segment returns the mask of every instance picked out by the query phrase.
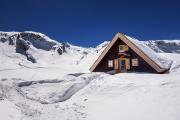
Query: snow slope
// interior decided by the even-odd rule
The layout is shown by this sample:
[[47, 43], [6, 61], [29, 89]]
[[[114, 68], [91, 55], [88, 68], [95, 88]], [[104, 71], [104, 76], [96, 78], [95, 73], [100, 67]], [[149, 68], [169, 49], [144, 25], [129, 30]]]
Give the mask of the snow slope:
[[170, 73], [166, 74], [131, 73], [125, 73], [113, 75], [102, 73], [90, 73], [89, 69], [92, 64], [104, 49], [108, 42], [103, 43], [95, 48], [85, 48], [66, 44], [65, 50], [67, 50], [60, 55], [57, 51], [51, 50], [45, 50], [32, 44], [31, 48], [35, 48], [37, 56], [35, 56], [37, 62], [33, 63], [27, 59], [27, 57], [23, 54], [16, 52], [16, 46], [11, 45], [7, 42], [0, 42], [0, 107], [1, 119], [6, 120], [102, 120], [148, 120], [155, 120], [159, 119], [168, 120], [180, 120], [180, 93], [179, 95], [180, 87], [180, 54], [174, 53], [157, 53], [160, 55], [173, 61]]
[[[134, 73], [126, 73], [114, 75], [109, 75], [104, 73], [100, 73], [70, 74], [55, 80], [51, 80], [47, 77], [44, 81], [41, 80], [29, 81], [22, 79], [8, 78], [10, 79], [1, 79], [0, 84], [1, 92], [1, 106], [7, 106], [11, 106], [6, 109], [11, 109], [8, 113], [4, 114], [4, 119], [7, 119], [12, 116], [11, 120], [19, 118], [26, 120], [30, 120], [34, 119], [39, 120], [43, 119], [46, 120], [59, 120], [60, 118], [63, 120], [97, 120], [101, 119], [106, 120], [112, 119], [117, 120], [121, 119], [126, 120], [132, 120], [136, 119], [141, 120], [147, 119], [148, 120], [160, 119], [167, 120], [179, 120], [180, 102], [180, 97], [179, 93], [180, 89], [180, 68], [177, 67], [180, 65], [180, 54], [162, 54], [169, 57], [169, 56], [174, 59], [174, 66], [169, 74], [156, 74]], [[59, 102], [66, 98], [70, 97], [63, 102]], [[59, 69], [59, 73], [62, 73], [61, 69]], [[3, 108], [1, 107], [0, 111], [3, 111]], [[22, 75], [22, 72], [18, 73]]]
[[[48, 78], [52, 79], [56, 79], [61, 77], [69, 73], [74, 73], [89, 72], [89, 69], [93, 61], [94, 61], [104, 48], [104, 45], [107, 44], [106, 42], [102, 44], [96, 48], [86, 48], [75, 46], [69, 44], [65, 44], [59, 43], [49, 38], [43, 34], [39, 33], [31, 32], [24, 32], [20, 33], [16, 32], [1, 32], [0, 35], [0, 57], [1, 55], [0, 64], [0, 78], [19, 78], [31, 81], [31, 79], [36, 80], [46, 79]], [[33, 57], [36, 61], [36, 63], [32, 63], [32, 61], [28, 60], [26, 55], [22, 53], [17, 52], [16, 50], [18, 46], [16, 45], [16, 41], [18, 41], [17, 37], [15, 37], [19, 34], [23, 34], [21, 36], [25, 41], [30, 43], [30, 48], [27, 50], [23, 50]], [[9, 38], [13, 36], [14, 43], [13, 45], [9, 45]], [[61, 54], [57, 51], [60, 47], [64, 52]], [[21, 75], [22, 72], [29, 73], [24, 76]]]

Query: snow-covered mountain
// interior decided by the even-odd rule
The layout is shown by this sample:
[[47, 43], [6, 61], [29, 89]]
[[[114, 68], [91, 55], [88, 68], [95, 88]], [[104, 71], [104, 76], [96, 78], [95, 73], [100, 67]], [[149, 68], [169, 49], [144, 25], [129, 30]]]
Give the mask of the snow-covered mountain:
[[[74, 51], [83, 55], [82, 58], [88, 54], [92, 52], [99, 52], [99, 50], [104, 49], [109, 42], [110, 41], [106, 41], [95, 48], [86, 48], [70, 45], [72, 44], [58, 42], [41, 33], [29, 31], [24, 31], [26, 32], [0, 32], [0, 34], [1, 54], [7, 54], [5, 53], [12, 54], [14, 54], [12, 56], [16, 56], [16, 58], [23, 59], [18, 55], [25, 55], [22, 57], [26, 57], [27, 60], [32, 62], [33, 63], [39, 63], [48, 58], [52, 58], [53, 55], [56, 56], [56, 54], [61, 55], [66, 52], [69, 52], [69, 50]], [[145, 41], [144, 43], [157, 52], [176, 53], [180, 53], [180, 40], [151, 40], [149, 41]], [[5, 52], [9, 50], [11, 50], [11, 52]], [[7, 56], [11, 57], [11, 55]]]
[[180, 40], [148, 40], [150, 41], [146, 41], [145, 44], [147, 45], [155, 51], [158, 52], [174, 53], [180, 53]]
[[[56, 71], [57, 67], [57, 66], [62, 68], [60, 69], [64, 69], [65, 72], [60, 74], [61, 76], [65, 74], [68, 68], [74, 68], [69, 70], [69, 72], [80, 72], [89, 71], [90, 66], [91, 66], [94, 61], [105, 47], [106, 46], [108, 42], [105, 42], [101, 44], [95, 48], [85, 48], [77, 46], [72, 45], [68, 43], [61, 43], [54, 40], [41, 33], [27, 31], [25, 32], [0, 32], [0, 55], [1, 59], [0, 60], [0, 70], [4, 71], [4, 69], [9, 69], [30, 68], [42, 68], [49, 67], [49, 66]], [[47, 74], [51, 75], [52, 79], [57, 77], [52, 73]], [[81, 67], [85, 65], [87, 67]], [[43, 74], [43, 71], [40, 72]]]
[[51, 51], [56, 52], [60, 54], [61, 55], [64, 51], [65, 53], [65, 45], [56, 41], [51, 39], [45, 35], [41, 33], [33, 32], [0, 32], [0, 42], [5, 44], [12, 48], [14, 48], [14, 52], [17, 53], [19, 53], [26, 56], [28, 60], [34, 63], [36, 63], [39, 55], [42, 53], [40, 52]]
[[[72, 44], [66, 43], [61, 43], [56, 41], [41, 33], [29, 31], [24, 31], [26, 32], [0, 32], [0, 43], [2, 47], [1, 48], [1, 53], [2, 55], [7, 53], [10, 54], [14, 54], [14, 56], [18, 57], [18, 55], [24, 55], [27, 59], [27, 60], [32, 62], [33, 63], [38, 63], [43, 55], [47, 55], [49, 54], [53, 56], [54, 55], [58, 53], [58, 55], [63, 55], [61, 54], [69, 52], [71, 51], [78, 52], [84, 55], [86, 55], [92, 51], [94, 51], [98, 52], [98, 51], [106, 46], [108, 42], [105, 42], [101, 44], [94, 49], [95, 48], [86, 48], [70, 45]], [[8, 53], [8, 50], [11, 50], [11, 52], [9, 51]]]
[[[31, 63], [36, 63], [41, 62], [40, 58], [52, 58], [51, 56], [55, 55], [57, 52], [60, 56], [61, 55], [69, 50], [73, 50], [77, 52], [81, 53], [84, 55], [86, 55], [92, 52], [97, 52], [102, 49], [106, 47], [106, 45], [110, 42], [106, 41], [95, 48], [84, 48], [76, 46], [71, 45], [67, 43], [61, 43], [54, 40], [41, 33], [29, 31], [24, 31], [26, 32], [0, 32], [0, 37], [1, 51], [1, 55], [2, 53], [2, 52], [7, 53], [6, 51], [10, 50], [12, 51], [8, 53], [11, 54], [13, 54], [12, 56], [14, 56], [21, 58], [19, 59], [23, 58], [18, 56], [21, 55], [25, 55], [22, 57], [26, 57], [27, 60], [33, 62]], [[148, 41], [143, 42], [155, 51], [158, 52], [177, 53], [180, 53], [180, 40], [151, 40], [149, 41]], [[11, 57], [11, 56], [11, 55], [8, 56]]]
[[164, 40], [160, 42], [156, 41], [148, 41], [144, 43], [150, 47], [164, 57], [173, 61], [169, 74], [132, 73], [123, 73], [114, 75], [110, 75], [105, 73], [90, 73], [89, 68], [104, 49], [109, 42], [107, 41], [94, 48], [85, 48], [76, 46], [66, 43], [62, 43], [55, 41], [43, 34], [35, 32], [1, 32], [0, 35], [0, 109], [1, 119], [6, 120], [89, 120], [153, 120], [159, 119], [168, 120], [179, 120], [180, 116], [179, 112], [180, 110], [180, 79], [180, 60], [179, 47], [179, 41], [170, 41]]

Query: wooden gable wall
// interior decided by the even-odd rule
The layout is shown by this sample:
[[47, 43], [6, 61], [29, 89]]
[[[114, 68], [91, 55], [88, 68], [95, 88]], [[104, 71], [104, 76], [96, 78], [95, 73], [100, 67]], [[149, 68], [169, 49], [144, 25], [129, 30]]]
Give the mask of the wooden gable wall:
[[[108, 60], [113, 60], [119, 57], [118, 55], [119, 49], [119, 45], [126, 45], [122, 40], [118, 39], [107, 53], [101, 61], [97, 66], [94, 71], [95, 72], [106, 72], [114, 70], [113, 66], [112, 68], [108, 67]], [[143, 72], [147, 72], [156, 73], [156, 70], [153, 68], [145, 61], [139, 56], [130, 48], [129, 49], [127, 53], [130, 54], [130, 69], [127, 71]], [[138, 58], [139, 62], [139, 66], [132, 66], [132, 58]]]

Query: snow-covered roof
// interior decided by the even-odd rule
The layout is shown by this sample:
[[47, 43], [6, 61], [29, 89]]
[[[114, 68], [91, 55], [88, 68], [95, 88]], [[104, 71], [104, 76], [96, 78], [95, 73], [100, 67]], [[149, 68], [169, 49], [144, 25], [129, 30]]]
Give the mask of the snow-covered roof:
[[162, 56], [159, 55], [149, 47], [143, 43], [143, 42], [131, 37], [127, 36], [126, 37], [133, 43], [141, 50], [157, 64], [162, 68], [167, 69], [169, 69], [172, 63], [172, 61], [170, 60], [168, 60]]
[[120, 39], [124, 42], [133, 50], [141, 57], [152, 67], [159, 73], [165, 72], [166, 71], [170, 69], [172, 62], [171, 60], [168, 60], [159, 55], [154, 51], [146, 45], [141, 41], [138, 40], [134, 38], [132, 38], [121, 33], [117, 33], [116, 35], [108, 45], [99, 57], [92, 66], [91, 65], [90, 71], [94, 71], [97, 66], [101, 61], [107, 53], [115, 43], [116, 41]]

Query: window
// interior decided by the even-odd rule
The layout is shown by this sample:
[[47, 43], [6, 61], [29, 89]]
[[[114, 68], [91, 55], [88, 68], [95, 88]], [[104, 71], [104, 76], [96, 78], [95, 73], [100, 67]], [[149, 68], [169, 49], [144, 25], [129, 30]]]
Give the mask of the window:
[[125, 45], [119, 45], [119, 52], [124, 52], [125, 51], [124, 46]]
[[113, 67], [113, 60], [108, 60], [108, 67]]
[[132, 60], [132, 66], [139, 66], [139, 62], [137, 58], [133, 59]]
[[123, 52], [128, 51], [128, 46], [126, 45], [119, 45], [119, 52]]

